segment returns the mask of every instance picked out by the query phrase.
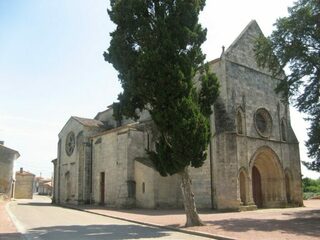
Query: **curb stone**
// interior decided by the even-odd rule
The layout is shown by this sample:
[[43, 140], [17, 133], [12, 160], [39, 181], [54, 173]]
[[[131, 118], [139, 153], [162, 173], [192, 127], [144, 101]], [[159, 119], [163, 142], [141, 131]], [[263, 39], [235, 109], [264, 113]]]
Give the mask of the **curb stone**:
[[11, 220], [15, 226], [17, 230], [21, 235], [21, 239], [24, 240], [28, 240], [31, 238], [28, 238], [26, 234], [27, 234], [27, 233], [25, 229], [21, 224], [20, 222], [11, 211], [9, 208], [9, 204], [12, 202], [8, 202], [5, 206], [5, 210], [9, 216]]

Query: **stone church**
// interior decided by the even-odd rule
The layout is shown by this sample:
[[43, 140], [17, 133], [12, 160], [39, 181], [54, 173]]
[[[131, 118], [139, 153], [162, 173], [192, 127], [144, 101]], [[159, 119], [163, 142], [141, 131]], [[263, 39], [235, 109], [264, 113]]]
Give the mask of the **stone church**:
[[[200, 169], [190, 169], [197, 208], [232, 209], [249, 209], [291, 206], [302, 206], [301, 176], [299, 150], [299, 144], [291, 127], [289, 108], [274, 91], [277, 82], [266, 69], [259, 68], [255, 61], [253, 48], [255, 39], [262, 33], [256, 21], [251, 21], [229, 48], [217, 59], [210, 62], [210, 67], [217, 75], [221, 84], [220, 97], [213, 107], [214, 111], [210, 119], [210, 124], [212, 135], [208, 151], [208, 158]], [[182, 207], [182, 198], [178, 176], [162, 177], [156, 172], [146, 154], [145, 149], [152, 149], [154, 145], [152, 122], [148, 112], [142, 112], [138, 121], [128, 119], [120, 124], [113, 119], [113, 109], [110, 107], [90, 119], [71, 117], [59, 133], [58, 152], [57, 159], [53, 160], [54, 168], [54, 202], [62, 204], [101, 204], [111, 207], [126, 208], [130, 207], [149, 208], [173, 208]]]

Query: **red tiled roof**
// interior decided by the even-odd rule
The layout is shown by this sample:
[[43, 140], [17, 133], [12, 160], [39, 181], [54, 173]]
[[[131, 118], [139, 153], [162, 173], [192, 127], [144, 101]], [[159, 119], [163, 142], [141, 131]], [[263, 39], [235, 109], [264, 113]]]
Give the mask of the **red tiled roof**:
[[93, 119], [82, 118], [73, 116], [71, 117], [73, 118], [83, 125], [89, 127], [102, 127], [103, 125], [104, 124], [100, 121]]
[[29, 172], [25, 171], [22, 172], [18, 171], [17, 170], [16, 175], [22, 175], [27, 176], [27, 175], [31, 176], [35, 176], [35, 175]]

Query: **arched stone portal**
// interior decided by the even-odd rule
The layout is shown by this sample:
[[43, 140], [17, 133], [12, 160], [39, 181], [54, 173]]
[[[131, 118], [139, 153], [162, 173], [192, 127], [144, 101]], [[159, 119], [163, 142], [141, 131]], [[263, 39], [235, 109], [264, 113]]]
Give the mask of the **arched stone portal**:
[[280, 164], [279, 158], [273, 150], [268, 147], [263, 147], [258, 150], [253, 156], [251, 161], [252, 185], [252, 193], [253, 199], [257, 207], [280, 207], [286, 205], [285, 180], [283, 170]]

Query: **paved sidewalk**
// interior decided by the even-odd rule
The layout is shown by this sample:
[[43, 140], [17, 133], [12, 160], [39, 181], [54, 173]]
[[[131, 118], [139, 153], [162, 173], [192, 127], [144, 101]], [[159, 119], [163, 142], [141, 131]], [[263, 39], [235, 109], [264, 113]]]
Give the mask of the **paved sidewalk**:
[[272, 209], [267, 209], [245, 212], [222, 213], [209, 211], [200, 211], [201, 218], [207, 226], [184, 228], [185, 218], [184, 212], [180, 210], [143, 210], [139, 209], [129, 210], [118, 210], [103, 208], [95, 206], [77, 206], [78, 209], [93, 213], [132, 221], [142, 223], [181, 229], [182, 230], [211, 234], [211, 236], [223, 237], [235, 239], [255, 240], [264, 239], [290, 239], [294, 240], [296, 239], [311, 240], [320, 239], [320, 200], [309, 200], [304, 202], [306, 207], [298, 208]]
[[0, 199], [0, 239], [3, 240], [16, 240], [23, 239], [22, 236], [17, 230], [15, 226], [11, 220], [5, 208], [5, 207], [8, 202], [6, 201], [1, 201]]

